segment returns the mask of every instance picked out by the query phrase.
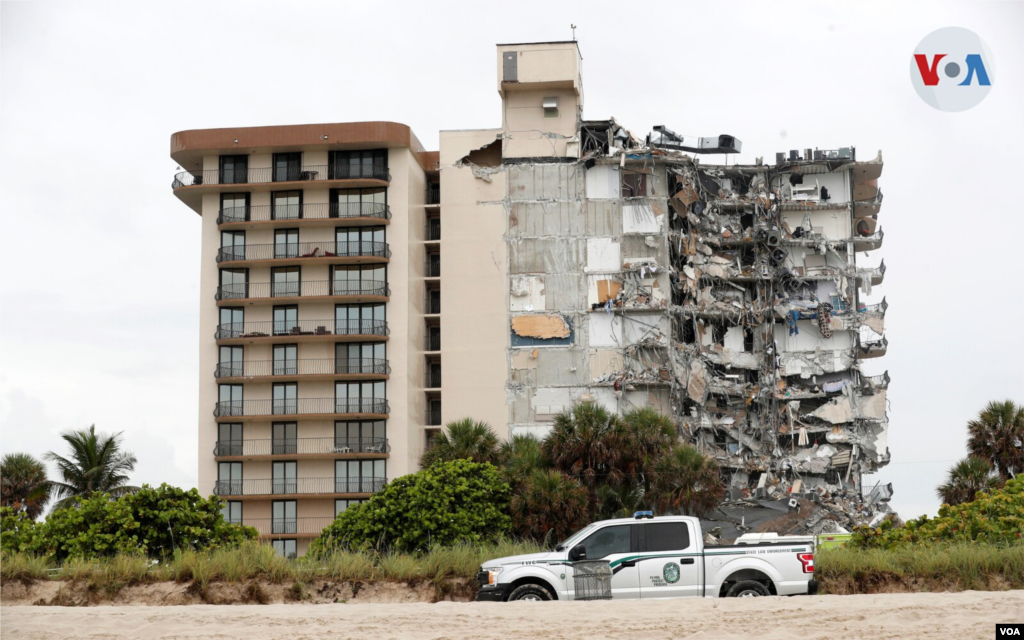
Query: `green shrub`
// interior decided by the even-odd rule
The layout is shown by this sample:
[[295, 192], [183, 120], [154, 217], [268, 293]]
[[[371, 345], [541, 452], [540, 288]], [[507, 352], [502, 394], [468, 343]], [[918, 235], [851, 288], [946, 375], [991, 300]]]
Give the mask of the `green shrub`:
[[508, 533], [511, 525], [508, 513], [509, 487], [501, 478], [498, 470], [488, 463], [476, 463], [462, 459], [437, 463], [416, 473], [404, 476], [390, 483], [365, 503], [351, 507], [343, 513], [311, 544], [309, 553], [315, 557], [340, 548], [360, 549], [365, 548], [398, 551], [422, 551], [436, 545], [474, 544], [493, 541]]
[[877, 527], [860, 527], [856, 528], [849, 544], [857, 548], [868, 549], [874, 548], [891, 549], [910, 544], [914, 545], [942, 542], [977, 543], [1001, 545], [1024, 545], [1024, 475], [1007, 482], [1002, 489], [987, 492], [978, 492], [976, 500], [952, 506], [943, 504], [936, 518], [925, 516], [907, 522], [901, 527], [896, 527], [891, 520], [884, 521]]

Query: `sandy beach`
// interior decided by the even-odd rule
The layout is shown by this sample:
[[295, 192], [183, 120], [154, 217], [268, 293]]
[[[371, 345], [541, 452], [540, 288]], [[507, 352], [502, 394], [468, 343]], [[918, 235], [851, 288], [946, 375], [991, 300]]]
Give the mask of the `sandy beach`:
[[0, 637], [13, 640], [106, 639], [240, 639], [251, 640], [327, 638], [421, 639], [550, 638], [691, 638], [842, 639], [869, 638], [873, 640], [941, 637], [992, 639], [996, 622], [1024, 622], [1024, 591], [929, 593], [746, 599], [684, 599], [641, 601], [494, 604], [488, 603], [324, 604], [52, 607], [30, 606], [6, 606], [0, 609]]

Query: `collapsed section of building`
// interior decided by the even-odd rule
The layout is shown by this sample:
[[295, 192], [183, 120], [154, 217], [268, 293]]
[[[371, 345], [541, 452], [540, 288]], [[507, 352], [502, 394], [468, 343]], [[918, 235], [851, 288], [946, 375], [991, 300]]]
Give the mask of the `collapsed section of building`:
[[583, 120], [577, 43], [499, 45], [499, 91], [503, 99], [503, 128], [474, 134], [475, 147], [446, 167], [443, 135], [441, 181], [465, 173], [482, 185], [474, 195], [481, 212], [498, 208], [504, 213], [508, 319], [507, 382], [509, 431], [544, 435], [555, 415], [581, 400], [593, 400], [616, 412], [649, 405], [674, 418], [682, 437], [719, 461], [729, 492], [724, 514], [731, 508], [779, 507], [802, 514], [798, 532], [841, 531], [880, 519], [887, 511], [892, 486], [862, 487], [862, 476], [888, 464], [887, 373], [865, 375], [861, 364], [884, 355], [886, 300], [870, 305], [863, 302], [883, 280], [886, 266], [859, 268], [857, 255], [880, 248], [884, 235], [878, 223], [882, 158], [861, 159], [855, 148], [795, 150], [777, 154], [773, 164], [708, 164], [706, 154], [739, 153], [741, 142], [729, 135], [701, 138], [679, 135], [662, 125], [640, 138], [614, 120]]

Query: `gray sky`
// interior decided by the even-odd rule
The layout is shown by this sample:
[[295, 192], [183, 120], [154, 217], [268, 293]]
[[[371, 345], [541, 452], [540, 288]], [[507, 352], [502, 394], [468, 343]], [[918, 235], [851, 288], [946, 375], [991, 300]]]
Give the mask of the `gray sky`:
[[[103, 431], [125, 431], [126, 446], [140, 458], [134, 481], [195, 486], [197, 465], [198, 311], [200, 219], [171, 194], [170, 133], [191, 128], [380, 120], [406, 122], [429, 149], [437, 149], [437, 130], [500, 126], [494, 44], [567, 39], [575, 22], [583, 58], [586, 119], [613, 117], [640, 136], [659, 123], [688, 135], [732, 134], [743, 140], [743, 162], [791, 148], [857, 146], [860, 159], [884, 150], [882, 225], [886, 244], [860, 261], [873, 266], [884, 256], [888, 272], [873, 301], [888, 297], [889, 356], [865, 364], [867, 374], [890, 370], [890, 464], [877, 478], [895, 483], [894, 505], [906, 518], [938, 509], [933, 490], [965, 448], [965, 423], [993, 398], [1024, 402], [1024, 339], [1016, 328], [1021, 301], [999, 302], [1018, 285], [1024, 218], [1020, 211], [1020, 187], [1024, 172], [1024, 3], [710, 3], [499, 3], [7, 2], [0, 3], [0, 210], [3, 216], [0, 291], [0, 451], [38, 454], [61, 447], [58, 432], [95, 423]], [[982, 104], [964, 113], [940, 113], [920, 101], [909, 80], [910, 56], [921, 37], [945, 25], [978, 32], [994, 53], [993, 90]]]

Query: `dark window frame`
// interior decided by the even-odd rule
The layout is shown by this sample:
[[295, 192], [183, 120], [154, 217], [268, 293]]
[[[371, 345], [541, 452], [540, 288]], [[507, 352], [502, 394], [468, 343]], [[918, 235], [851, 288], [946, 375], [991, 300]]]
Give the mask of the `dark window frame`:
[[[218, 184], [248, 184], [249, 162], [248, 164], [249, 156], [244, 154], [227, 154], [219, 156], [219, 161]], [[229, 181], [225, 181], [225, 165], [230, 162], [232, 165], [230, 171], [233, 179]], [[241, 170], [244, 175], [244, 180], [238, 180], [236, 175]], [[235, 164], [243, 165], [241, 169], [235, 166]]]
[[[272, 158], [272, 182], [296, 182], [300, 180], [302, 169], [302, 158], [303, 154], [300, 150], [299, 152], [281, 152], [273, 153]], [[278, 165], [280, 160], [286, 163], [283, 168], [285, 179], [278, 179], [280, 167]]]
[[[245, 212], [244, 217], [244, 221], [250, 221], [251, 217], [251, 205], [250, 198], [251, 194], [248, 192], [232, 192], [228, 193], [220, 193], [220, 205], [219, 214], [223, 219], [224, 209], [225, 211], [224, 202], [227, 200], [234, 200], [241, 196], [244, 200], [244, 205]], [[235, 217], [230, 220], [224, 220], [224, 222], [231, 222], [238, 221]]]
[[[300, 220], [304, 218], [304, 190], [298, 189], [287, 189], [278, 191], [271, 191], [270, 196], [270, 207], [271, 211], [270, 220]], [[278, 205], [276, 201], [277, 196], [281, 194], [293, 194], [298, 193], [298, 204], [297, 202], [298, 211], [296, 217], [282, 218], [277, 218], [277, 209]], [[291, 197], [287, 195], [282, 197]], [[282, 205], [285, 206], [293, 206], [291, 205]]]

